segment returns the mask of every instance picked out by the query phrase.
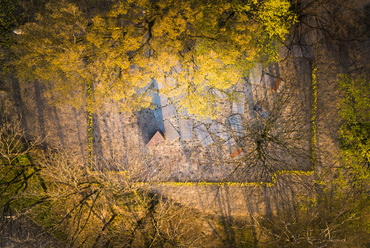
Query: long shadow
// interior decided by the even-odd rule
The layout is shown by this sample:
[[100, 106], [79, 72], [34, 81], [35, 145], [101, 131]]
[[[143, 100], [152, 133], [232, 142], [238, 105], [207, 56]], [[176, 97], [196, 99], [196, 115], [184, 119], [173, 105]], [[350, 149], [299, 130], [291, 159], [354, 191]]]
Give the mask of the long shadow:
[[54, 105], [53, 110], [53, 111], [56, 123], [57, 133], [58, 136], [61, 143], [62, 148], [65, 149], [65, 144], [64, 137], [60, 123], [59, 115], [58, 114], [57, 109]]
[[127, 143], [127, 138], [125, 134], [126, 133], [125, 128], [124, 120], [123, 119], [121, 113], [119, 116], [119, 120], [121, 124], [122, 139], [123, 145], [123, 153], [124, 151], [123, 158], [123, 164], [126, 165], [128, 164], [128, 159], [127, 148], [128, 150]]
[[266, 218], [270, 218], [274, 215], [279, 215], [290, 210], [289, 208], [286, 208], [290, 205], [288, 201], [288, 200], [283, 197], [286, 193], [285, 191], [289, 189], [288, 188], [282, 187], [281, 188], [279, 184], [275, 184], [274, 187], [268, 188], [264, 187], [264, 196], [266, 207]]
[[[216, 196], [215, 200], [220, 210], [221, 215], [220, 218], [220, 222], [222, 229], [222, 234], [215, 231], [216, 235], [223, 241], [224, 247], [258, 247], [258, 234], [256, 229], [256, 225], [254, 217], [254, 213], [261, 214], [256, 211], [258, 207], [255, 202], [256, 200], [253, 196], [254, 188], [247, 187], [243, 187], [240, 193], [242, 194], [245, 200], [246, 207], [250, 217], [250, 220], [238, 218], [233, 218], [233, 214], [232, 212], [234, 199], [230, 198], [236, 195], [229, 191], [233, 189], [228, 186], [218, 187]], [[244, 224], [248, 223], [248, 225]]]
[[[302, 72], [298, 74], [296, 80], [292, 86], [297, 88], [300, 93], [300, 98], [302, 102], [303, 106], [307, 106], [307, 111], [311, 111], [312, 93], [311, 83], [312, 83], [311, 75], [312, 69], [312, 65], [311, 61], [303, 58], [297, 57], [293, 57], [292, 59], [295, 72]], [[303, 74], [301, 73], [307, 71], [311, 72], [309, 74], [301, 75]]]
[[246, 96], [248, 104], [248, 109], [250, 118], [254, 119], [254, 113], [253, 108], [256, 101], [255, 101], [253, 92], [253, 88], [251, 83], [247, 82], [246, 87]]
[[342, 68], [342, 73], [344, 74], [348, 74], [350, 73], [351, 63], [351, 61], [353, 65], [356, 66], [352, 60], [350, 56], [349, 49], [346, 44], [339, 46], [339, 58], [340, 64]]
[[21, 92], [20, 85], [18, 79], [14, 78], [11, 79], [12, 87], [13, 99], [16, 107], [18, 111], [18, 117], [21, 122], [22, 129], [28, 131], [28, 127], [27, 122], [25, 116], [25, 108], [22, 97]]
[[265, 186], [263, 186], [264, 199], [265, 205], [265, 213], [267, 218], [271, 218], [272, 214], [272, 210], [271, 201], [270, 197], [271, 197], [270, 193], [270, 189], [266, 189], [268, 188]]
[[295, 182], [289, 181], [291, 180], [282, 179], [280, 183], [276, 184], [274, 196], [275, 196], [275, 202], [277, 213], [278, 215], [286, 214], [288, 219], [297, 217], [298, 212], [296, 211], [298, 202], [297, 199], [297, 193], [295, 193], [299, 190], [294, 188], [294, 186]]
[[[62, 147], [64, 149], [66, 148], [65, 144], [64, 137], [61, 125], [60, 126], [60, 121], [58, 113], [56, 106], [54, 106], [52, 107], [56, 123], [57, 133], [58, 136]], [[55, 100], [54, 99], [54, 97], [52, 93], [51, 95], [51, 101]], [[50, 89], [51, 93], [53, 92]]]
[[[270, 64], [268, 68], [268, 73], [265, 73], [270, 76], [271, 76], [272, 81], [269, 82], [266, 86], [266, 88], [270, 89], [271, 92], [274, 85], [275, 82], [274, 82], [276, 78], [280, 78], [280, 72], [278, 63], [272, 63], [274, 64]], [[267, 100], [267, 92], [265, 89], [265, 96]], [[268, 105], [270, 101], [267, 101], [267, 103]], [[269, 105], [268, 107], [270, 107]]]
[[236, 238], [235, 233], [233, 228], [233, 219], [231, 213], [231, 208], [230, 203], [228, 186], [225, 186], [223, 191], [221, 187], [218, 188], [217, 196], [216, 194], [216, 200], [221, 212], [221, 224], [223, 228], [223, 233], [225, 234], [225, 238], [223, 241], [225, 247], [236, 247], [237, 243], [236, 242]]
[[76, 122], [77, 134], [77, 138], [79, 143], [80, 151], [84, 164], [87, 165], [87, 162], [85, 157], [84, 146], [84, 142], [82, 142], [81, 136], [80, 123], [78, 119], [78, 115], [77, 110], [74, 106], [72, 109], [74, 114], [74, 118]]
[[35, 99], [36, 103], [38, 116], [38, 120], [40, 128], [42, 141], [42, 145], [45, 150], [47, 148], [46, 139], [45, 121], [43, 111], [44, 105], [43, 100], [41, 95], [40, 86], [39, 82], [36, 80], [35, 82], [34, 80]]
[[[110, 155], [110, 159], [114, 160], [114, 151], [112, 145], [112, 139], [111, 135], [109, 131], [109, 127], [107, 121], [108, 123], [108, 118], [107, 114], [101, 114], [103, 123], [103, 128], [107, 138], [107, 144], [109, 151]], [[112, 135], [114, 136], [114, 132]]]
[[92, 113], [92, 131], [93, 129], [92, 136], [92, 151], [93, 161], [96, 161], [96, 165], [100, 167], [103, 163], [103, 151], [101, 137], [102, 139], [100, 127], [99, 117], [96, 113]]
[[244, 187], [244, 195], [243, 193], [245, 203], [249, 214], [251, 225], [252, 223], [252, 231], [253, 243], [255, 247], [257, 247], [258, 239], [257, 231], [256, 230], [255, 225], [256, 227], [255, 214], [259, 214], [257, 211], [258, 207], [250, 200], [253, 199], [250, 195], [251, 194], [252, 194], [254, 189], [249, 188], [251, 187], [245, 186]]
[[163, 131], [158, 127], [157, 122], [157, 121], [153, 112], [151, 109], [147, 108], [148, 109], [141, 109], [141, 110], [137, 112], [137, 124], [139, 129], [141, 140], [143, 145], [148, 143], [149, 141], [157, 131]]

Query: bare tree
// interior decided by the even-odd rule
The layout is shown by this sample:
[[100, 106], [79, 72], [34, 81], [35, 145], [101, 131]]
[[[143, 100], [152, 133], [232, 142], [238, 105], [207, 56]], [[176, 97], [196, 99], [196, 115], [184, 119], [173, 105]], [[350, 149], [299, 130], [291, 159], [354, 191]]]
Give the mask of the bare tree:
[[[139, 161], [134, 159], [127, 161], [130, 166], [111, 164], [103, 165], [100, 170], [91, 171], [72, 154], [68, 154], [62, 151], [49, 150], [45, 151], [36, 145], [38, 143], [29, 141], [15, 123], [3, 125], [1, 136], [1, 191], [2, 237], [8, 241], [4, 246], [15, 245], [24, 245], [33, 243], [28, 237], [10, 236], [9, 231], [10, 219], [14, 227], [21, 219], [25, 220], [23, 227], [27, 229], [36, 226], [38, 230], [28, 232], [33, 234], [33, 240], [43, 240], [39, 244], [74, 247], [103, 247], [112, 246], [129, 247], [188, 246], [197, 246], [204, 241], [204, 236], [198, 237], [203, 227], [202, 215], [184, 206], [175, 203], [151, 191], [150, 185], [139, 182], [135, 177], [133, 168], [140, 168]], [[115, 172], [103, 169], [112, 167], [119, 168]]]
[[305, 101], [301, 99], [302, 95], [296, 87], [286, 84], [284, 90], [278, 93], [274, 92], [268, 97], [264, 97], [250, 104], [247, 110], [251, 114], [242, 116], [234, 123], [227, 122], [223, 125], [225, 130], [231, 134], [229, 140], [233, 140], [233, 149], [242, 153], [234, 158], [230, 158], [225, 161], [214, 162], [217, 163], [226, 163], [232, 170], [224, 180], [229, 181], [270, 181], [275, 171], [290, 170], [301, 170], [303, 171], [312, 170], [311, 155], [311, 132], [310, 111], [309, 104]]

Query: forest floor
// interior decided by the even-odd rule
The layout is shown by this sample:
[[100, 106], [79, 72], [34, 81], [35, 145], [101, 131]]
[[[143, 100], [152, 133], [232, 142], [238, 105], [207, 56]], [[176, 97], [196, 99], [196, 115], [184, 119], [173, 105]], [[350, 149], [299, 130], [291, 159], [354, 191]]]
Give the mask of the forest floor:
[[[119, 103], [107, 102], [100, 113], [93, 113], [93, 159], [113, 169], [134, 171], [137, 178], [142, 181], [169, 182], [195, 182], [199, 181], [218, 182], [223, 181], [235, 168], [236, 164], [231, 163], [230, 150], [215, 134], [210, 134], [215, 143], [203, 148], [194, 131], [192, 141], [184, 141], [180, 139], [174, 142], [167, 140], [150, 148], [145, 146], [155, 132], [161, 129], [152, 109], [147, 109], [131, 114], [120, 112]], [[352, 35], [356, 35], [355, 30], [348, 34], [346, 40], [334, 37], [321, 26], [320, 21], [314, 14], [309, 13], [293, 30], [281, 55], [282, 59], [279, 63], [261, 68], [260, 76], [267, 75], [277, 77], [299, 89], [305, 112], [308, 118], [307, 125], [310, 119], [312, 99], [312, 70], [313, 62], [317, 67], [318, 94], [317, 109], [317, 172], [338, 164], [338, 129], [340, 124], [338, 114], [339, 98], [337, 84], [340, 74], [347, 73], [351, 75], [365, 75], [369, 73], [369, 36], [364, 35], [351, 39]], [[3, 88], [8, 92], [7, 96], [2, 96], [3, 111], [20, 116], [22, 126], [31, 137], [42, 137], [45, 145], [65, 150], [80, 157], [84, 163], [88, 164], [88, 137], [87, 114], [85, 110], [72, 107], [60, 107], [49, 105], [54, 96], [46, 93], [47, 88], [36, 81], [23, 86], [15, 80], [10, 80]], [[261, 187], [216, 185], [204, 186], [193, 184], [188, 186], [172, 184], [158, 184], [153, 186], [153, 190], [181, 203], [188, 204], [200, 210], [229, 216], [263, 214], [294, 208], [299, 194], [308, 194], [314, 176], [293, 177], [288, 175], [280, 177], [273, 187]], [[243, 83], [238, 90], [248, 95], [251, 87], [255, 101], [249, 103], [250, 97], [245, 102], [245, 120], [254, 115], [251, 107], [264, 95], [270, 94], [271, 85], [258, 85], [257, 81], [264, 82], [259, 79]], [[220, 113], [219, 122], [224, 123], [232, 111], [232, 106], [228, 105], [224, 113]], [[362, 1], [356, 1], [352, 4], [360, 11], [370, 8]], [[230, 181], [256, 181], [241, 174]], [[296, 170], [305, 170], [310, 169], [305, 165], [297, 164]], [[341, 11], [341, 17], [345, 20], [350, 11]], [[173, 119], [173, 124], [178, 131], [178, 119]], [[205, 128], [210, 129], [211, 123], [204, 122]], [[201, 123], [194, 122], [194, 127]]]

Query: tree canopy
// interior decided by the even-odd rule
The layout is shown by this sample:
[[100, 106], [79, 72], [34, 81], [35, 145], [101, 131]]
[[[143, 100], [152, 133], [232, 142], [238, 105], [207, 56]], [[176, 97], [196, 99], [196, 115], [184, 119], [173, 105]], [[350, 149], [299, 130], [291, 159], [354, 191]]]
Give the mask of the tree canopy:
[[283, 40], [295, 18], [287, 0], [247, 1], [243, 0], [203, 1], [188, 0], [176, 1], [160, 0], [156, 1], [144, 0], [137, 1], [129, 0], [108, 2], [105, 9], [86, 8], [64, 0], [47, 4], [45, 10], [37, 16], [35, 22], [28, 23], [21, 27], [22, 33], [13, 49], [19, 58], [15, 62], [18, 78], [25, 80], [41, 80], [51, 84], [54, 93], [64, 102], [80, 107], [86, 104], [86, 92], [89, 84], [93, 87], [92, 110], [96, 109], [107, 99], [121, 100], [123, 110], [132, 110], [149, 106], [149, 97], [142, 89], [154, 78], [163, 85], [163, 93], [179, 99], [179, 106], [187, 109], [190, 114], [205, 115], [212, 109], [215, 96], [211, 94], [212, 89], [224, 90], [235, 84], [243, 78], [254, 62], [262, 60], [273, 61], [277, 60], [277, 49], [279, 41]]

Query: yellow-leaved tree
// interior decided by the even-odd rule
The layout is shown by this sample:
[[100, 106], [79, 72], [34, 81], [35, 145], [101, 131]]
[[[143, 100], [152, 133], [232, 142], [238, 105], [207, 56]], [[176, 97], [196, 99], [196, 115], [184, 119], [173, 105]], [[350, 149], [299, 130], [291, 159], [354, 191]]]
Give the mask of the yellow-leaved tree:
[[[37, 17], [35, 22], [29, 23], [22, 27], [23, 32], [14, 48], [19, 59], [15, 63], [19, 78], [24, 80], [37, 79], [50, 84], [57, 98], [79, 107], [88, 104], [93, 112], [107, 99], [121, 100], [123, 109], [129, 111], [150, 106], [150, 99], [143, 88], [154, 78], [163, 85], [162, 92], [176, 98], [180, 107], [197, 116], [213, 116], [217, 98], [212, 89], [225, 90], [243, 78], [255, 62], [263, 60], [277, 61], [277, 46], [287, 33], [289, 28], [295, 20], [295, 16], [289, 9], [289, 1], [285, 0], [223, 0], [219, 1], [211, 0], [202, 1], [192, 0], [118, 0], [111, 2], [102, 10], [82, 11], [81, 6], [62, 0], [47, 5], [44, 12]], [[89, 88], [93, 89], [91, 97], [86, 97]]]

